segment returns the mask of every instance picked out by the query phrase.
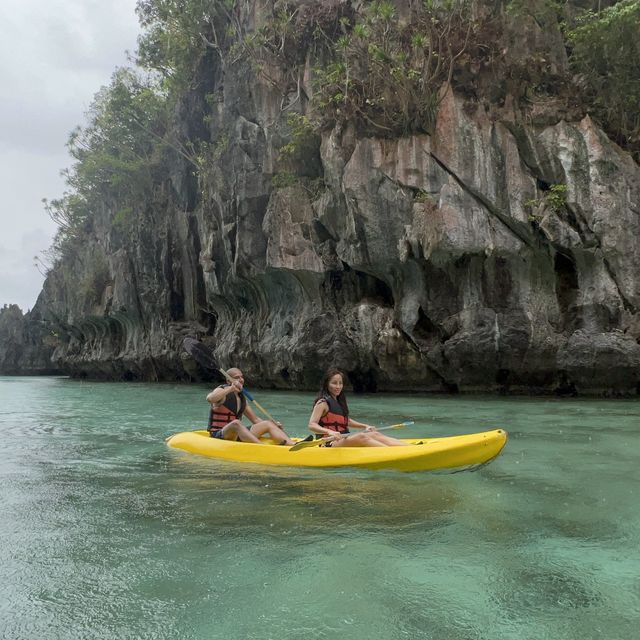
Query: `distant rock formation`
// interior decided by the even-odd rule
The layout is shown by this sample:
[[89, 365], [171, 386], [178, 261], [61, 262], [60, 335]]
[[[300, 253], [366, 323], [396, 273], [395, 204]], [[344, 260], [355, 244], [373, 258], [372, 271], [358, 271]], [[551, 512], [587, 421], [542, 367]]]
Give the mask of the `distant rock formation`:
[[0, 310], [0, 375], [54, 375], [62, 373], [51, 361], [51, 357], [54, 347], [54, 339], [45, 327], [45, 324], [34, 311], [25, 317], [18, 305], [4, 305]]

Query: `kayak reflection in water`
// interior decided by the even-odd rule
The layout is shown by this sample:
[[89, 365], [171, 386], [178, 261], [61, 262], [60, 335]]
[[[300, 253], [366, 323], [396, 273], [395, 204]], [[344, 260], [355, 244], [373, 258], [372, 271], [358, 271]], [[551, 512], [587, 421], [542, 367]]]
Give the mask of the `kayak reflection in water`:
[[[377, 431], [374, 426], [358, 422], [349, 417], [349, 411], [343, 388], [345, 375], [337, 369], [329, 369], [323, 377], [321, 389], [315, 401], [314, 406], [309, 422], [309, 429], [318, 437], [331, 437], [322, 447], [366, 447], [403, 446], [409, 444], [399, 440], [385, 435]], [[349, 427], [365, 430], [361, 432], [350, 435]]]
[[[208, 428], [211, 437], [226, 440], [262, 444], [260, 437], [265, 434], [269, 434], [272, 439], [281, 444], [290, 446], [296, 443], [283, 431], [281, 423], [268, 420], [261, 420], [247, 404], [246, 397], [242, 394], [244, 379], [241, 369], [233, 368], [226, 371], [232, 382], [217, 387], [207, 395], [207, 401], [212, 405], [210, 410]], [[249, 428], [242, 424], [241, 419], [246, 415], [253, 425]]]

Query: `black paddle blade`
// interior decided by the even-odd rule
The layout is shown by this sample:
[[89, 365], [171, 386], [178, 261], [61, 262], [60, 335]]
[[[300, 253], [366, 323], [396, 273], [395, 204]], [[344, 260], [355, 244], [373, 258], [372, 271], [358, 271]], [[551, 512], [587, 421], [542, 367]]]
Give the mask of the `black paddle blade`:
[[209, 348], [201, 342], [192, 337], [186, 337], [183, 341], [183, 347], [194, 359], [199, 364], [206, 369], [211, 371], [218, 372], [219, 366], [213, 354]]

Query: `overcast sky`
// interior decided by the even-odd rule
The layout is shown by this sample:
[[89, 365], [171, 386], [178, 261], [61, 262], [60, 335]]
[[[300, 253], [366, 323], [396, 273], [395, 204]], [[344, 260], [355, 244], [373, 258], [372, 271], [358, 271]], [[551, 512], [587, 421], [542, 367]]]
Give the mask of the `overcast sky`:
[[134, 52], [139, 31], [135, 10], [136, 0], [0, 0], [0, 304], [16, 303], [25, 311], [34, 305], [44, 279], [33, 265], [33, 257], [50, 246], [56, 228], [42, 207], [42, 198], [52, 199], [62, 195], [64, 184], [59, 171], [72, 163], [64, 145], [73, 127], [85, 123], [85, 114], [96, 91], [108, 83], [115, 68], [126, 63], [126, 51]]

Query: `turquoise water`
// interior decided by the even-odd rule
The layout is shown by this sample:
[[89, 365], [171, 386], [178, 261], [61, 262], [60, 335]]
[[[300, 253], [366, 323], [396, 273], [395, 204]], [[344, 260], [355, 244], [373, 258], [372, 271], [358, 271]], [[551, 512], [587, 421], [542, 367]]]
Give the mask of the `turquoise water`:
[[[640, 622], [640, 449], [640, 401], [517, 399], [375, 395], [350, 398], [353, 416], [382, 425], [413, 418], [417, 425], [403, 431], [407, 437], [451, 435], [502, 427], [510, 432], [510, 442], [496, 462], [472, 474], [402, 474], [359, 471], [325, 471], [239, 466], [168, 450], [162, 440], [173, 432], [201, 427], [207, 415], [204, 386], [90, 383], [57, 378], [0, 378], [0, 636], [1, 640], [62, 639], [338, 639], [532, 640], [637, 639]], [[287, 424], [293, 435], [304, 435], [311, 394], [254, 391], [259, 402]]]

